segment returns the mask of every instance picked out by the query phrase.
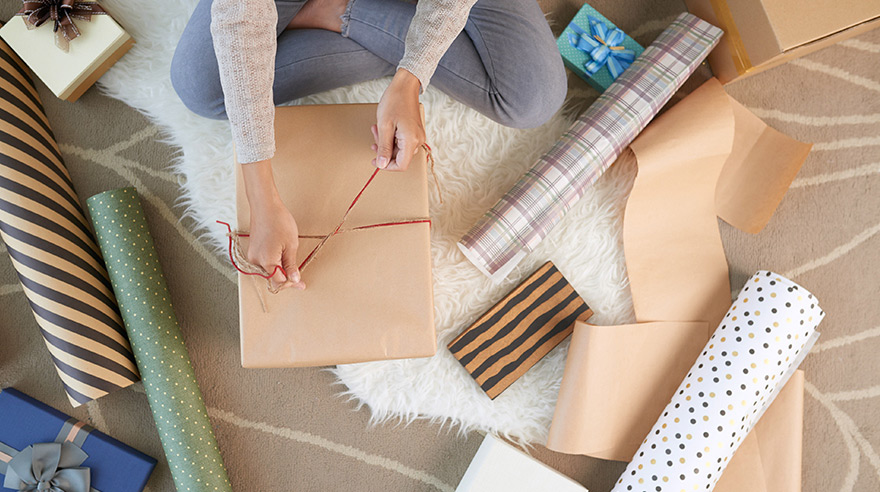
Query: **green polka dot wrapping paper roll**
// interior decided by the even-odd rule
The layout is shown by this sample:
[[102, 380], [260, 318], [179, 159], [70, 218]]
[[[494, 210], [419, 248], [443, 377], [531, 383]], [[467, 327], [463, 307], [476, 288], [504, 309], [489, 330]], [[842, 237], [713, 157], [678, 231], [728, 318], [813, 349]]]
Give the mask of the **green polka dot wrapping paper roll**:
[[104, 192], [87, 200], [99, 247], [103, 254], [145, 389], [176, 489], [180, 492], [232, 491], [172, 304], [170, 296], [146, 218], [136, 188], [129, 187]]
[[817, 327], [824, 316], [816, 298], [802, 287], [775, 273], [760, 270], [747, 281], [737, 298], [615, 486], [612, 492], [639, 491], [668, 492], [713, 490], [733, 455], [796, 370], [818, 337]]

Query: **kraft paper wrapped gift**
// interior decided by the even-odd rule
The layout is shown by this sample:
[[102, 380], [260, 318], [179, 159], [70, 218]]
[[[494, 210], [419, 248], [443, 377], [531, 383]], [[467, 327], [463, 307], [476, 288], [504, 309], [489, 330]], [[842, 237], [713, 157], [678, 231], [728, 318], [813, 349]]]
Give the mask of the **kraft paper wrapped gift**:
[[873, 29], [880, 27], [880, 3], [875, 0], [812, 0], [805, 2], [798, 0], [685, 0], [688, 10], [724, 30], [725, 34], [718, 46], [707, 58], [715, 76], [725, 84], [763, 71]]
[[[0, 35], [55, 95], [61, 99], [74, 102], [135, 44], [132, 38], [109, 14], [90, 15], [90, 20], [74, 18], [73, 22], [80, 35], [69, 41], [67, 51], [56, 45], [58, 37], [53, 30], [53, 22], [49, 19], [38, 27], [29, 30], [26, 17], [15, 16], [0, 29]], [[91, 3], [76, 0], [74, 7], [80, 8]]]
[[[62, 459], [56, 478], [71, 478], [72, 474], [81, 486], [77, 488], [62, 488], [66, 492], [89, 492], [89, 486], [93, 491], [108, 492], [139, 492], [143, 490], [156, 464], [156, 460], [12, 388], [0, 390], [0, 490], [44, 490], [36, 487], [21, 489], [21, 481], [28, 483], [27, 473], [15, 473], [27, 469], [32, 461], [28, 455], [32, 449], [35, 456], [49, 456], [60, 451]], [[18, 483], [10, 487], [13, 472], [19, 477]], [[83, 468], [88, 469], [75, 471], [70, 468]]]
[[595, 9], [588, 4], [584, 5], [557, 39], [557, 45], [566, 67], [583, 79], [600, 93], [604, 92], [619, 75], [643, 52], [644, 48]]
[[542, 491], [565, 492], [587, 492], [587, 489], [568, 477], [501, 440], [488, 434], [478, 450], [455, 492], [533, 492]]
[[[239, 274], [240, 316], [242, 366], [254, 368], [319, 366], [370, 361], [433, 356], [437, 349], [434, 325], [429, 223], [415, 223], [355, 230], [351, 228], [397, 221], [420, 220], [428, 217], [427, 161], [425, 151], [419, 151], [406, 172], [379, 171], [346, 219], [342, 233], [332, 236], [309, 264], [301, 271], [307, 290], [286, 289], [276, 294], [269, 293], [264, 278]], [[371, 127], [375, 122], [376, 104], [289, 106], [276, 109], [275, 131], [279, 137], [273, 163], [276, 184], [284, 202], [297, 220], [300, 236], [297, 262], [301, 263], [324, 236], [334, 231], [351, 203], [374, 172]], [[240, 171], [237, 163], [237, 214], [239, 234], [250, 230], [250, 213]], [[247, 238], [242, 238], [242, 251], [247, 251]]]

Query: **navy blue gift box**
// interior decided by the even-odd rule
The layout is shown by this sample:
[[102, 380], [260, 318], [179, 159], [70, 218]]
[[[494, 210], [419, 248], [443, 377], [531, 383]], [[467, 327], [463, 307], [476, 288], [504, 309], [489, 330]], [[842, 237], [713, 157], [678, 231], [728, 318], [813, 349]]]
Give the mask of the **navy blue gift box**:
[[[79, 468], [88, 468], [91, 489], [100, 492], [142, 492], [156, 464], [156, 460], [12, 388], [0, 390], [0, 491], [18, 490], [2, 487], [10, 462], [21, 452], [30, 446], [43, 443], [64, 443], [65, 452], [70, 451], [71, 443], [82, 450], [74, 449], [72, 454], [88, 455], [80, 464], [67, 465], [78, 472]], [[71, 461], [69, 457], [61, 457], [62, 463]], [[42, 448], [56, 449], [61, 446], [51, 445]], [[37, 447], [33, 446], [34, 456], [38, 456]]]

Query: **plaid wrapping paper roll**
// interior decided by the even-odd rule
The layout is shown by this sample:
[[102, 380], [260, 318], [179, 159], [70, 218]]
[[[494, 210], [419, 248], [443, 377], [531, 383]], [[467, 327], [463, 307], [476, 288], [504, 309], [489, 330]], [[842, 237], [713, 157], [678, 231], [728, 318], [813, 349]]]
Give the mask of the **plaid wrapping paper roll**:
[[611, 492], [633, 491], [646, 492], [712, 491], [734, 454], [799, 366], [819, 336], [816, 330], [824, 315], [815, 297], [805, 289], [784, 277], [768, 271], [759, 271], [749, 279], [665, 409]]
[[74, 407], [136, 382], [139, 377], [104, 264], [63, 161], [36, 90], [23, 65], [8, 46], [0, 40], [0, 232], [42, 334], [71, 402]]
[[682, 13], [578, 119], [560, 139], [477, 223], [459, 242], [459, 247], [468, 259], [493, 280], [498, 281], [506, 277], [521, 259], [538, 245], [553, 227], [647, 125], [695, 70], [717, 43], [723, 31], [688, 13]]

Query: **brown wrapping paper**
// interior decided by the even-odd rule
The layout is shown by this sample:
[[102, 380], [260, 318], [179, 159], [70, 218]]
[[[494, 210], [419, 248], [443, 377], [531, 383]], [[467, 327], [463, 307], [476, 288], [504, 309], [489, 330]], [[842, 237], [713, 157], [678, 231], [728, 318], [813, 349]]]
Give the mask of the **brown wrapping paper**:
[[[717, 215], [745, 231], [758, 232], [769, 220], [811, 148], [771, 129], [724, 93], [720, 84], [713, 78], [653, 122], [631, 146], [640, 168], [625, 210], [623, 240], [637, 324], [613, 327], [576, 326], [548, 443], [550, 450], [628, 461], [654, 423], [706, 341], [731, 304], [728, 269], [717, 223]], [[787, 397], [776, 400], [767, 412], [786, 425], [759, 424], [743, 444], [716, 490], [761, 490], [772, 482], [784, 488], [765, 489], [785, 492], [799, 490], [800, 438], [791, 428], [800, 426], [803, 396], [794, 377], [784, 390]], [[758, 477], [759, 486], [751, 486], [756, 468], [768, 469], [767, 477], [791, 476], [796, 462], [798, 480]]]
[[[288, 289], [276, 294], [269, 293], [264, 278], [239, 275], [242, 366], [256, 368], [317, 366], [390, 359], [432, 356], [436, 350], [433, 310], [429, 223], [392, 226], [344, 233], [332, 237], [302, 272], [307, 290]], [[297, 219], [300, 235], [324, 235], [333, 231], [354, 198], [373, 172], [370, 125], [375, 122], [376, 104], [281, 107], [276, 110], [277, 149], [273, 162], [276, 184], [287, 207]], [[427, 155], [420, 150], [406, 172], [380, 171], [345, 221], [345, 228], [395, 221], [428, 217]], [[238, 230], [248, 232], [251, 220], [240, 171], [237, 184]], [[300, 239], [297, 261], [301, 262], [320, 239]]]
[[[577, 321], [565, 366], [565, 382], [560, 394], [560, 400], [566, 403], [557, 407], [549, 439], [553, 449], [574, 454], [586, 454], [603, 459], [626, 460], [633, 454], [618, 451], [636, 449], [650, 429], [709, 338], [709, 328], [705, 322], [660, 322], [613, 326], [597, 326]], [[645, 408], [656, 409], [650, 417], [646, 419]], [[609, 409], [614, 409], [614, 416], [610, 419]], [[567, 425], [556, 425], [562, 421]]]

